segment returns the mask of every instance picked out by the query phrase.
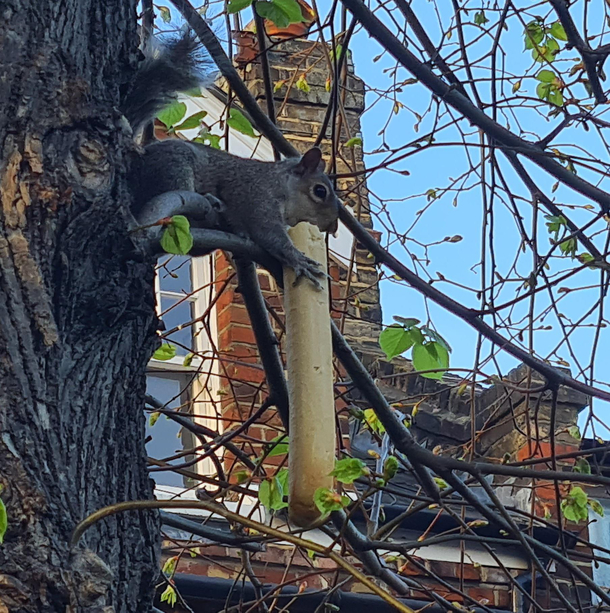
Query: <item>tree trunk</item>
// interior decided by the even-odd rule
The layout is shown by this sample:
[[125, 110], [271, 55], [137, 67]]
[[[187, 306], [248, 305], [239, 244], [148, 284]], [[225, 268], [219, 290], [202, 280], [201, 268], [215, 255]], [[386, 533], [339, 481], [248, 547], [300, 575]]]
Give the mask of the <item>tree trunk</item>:
[[121, 85], [129, 81], [138, 60], [135, 4], [134, 0], [1, 0], [0, 35], [0, 482], [10, 524], [0, 551], [0, 612], [147, 611], [157, 568], [158, 521], [153, 513], [130, 513], [106, 519], [87, 532], [75, 552], [68, 545], [73, 526], [91, 512], [115, 501], [151, 498], [153, 488], [145, 467], [143, 403], [146, 365], [156, 344], [152, 263], [138, 258], [127, 229], [128, 194], [125, 170], [134, 148], [117, 109]]

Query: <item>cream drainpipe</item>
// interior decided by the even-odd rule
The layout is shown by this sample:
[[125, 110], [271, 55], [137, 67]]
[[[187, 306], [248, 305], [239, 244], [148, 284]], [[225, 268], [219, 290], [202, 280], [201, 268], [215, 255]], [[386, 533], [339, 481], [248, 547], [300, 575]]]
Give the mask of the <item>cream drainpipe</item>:
[[[302, 527], [308, 527], [321, 517], [314, 501], [314, 493], [319, 487], [333, 488], [333, 477], [328, 475], [334, 469], [335, 451], [335, 416], [333, 386], [332, 347], [329, 308], [329, 284], [326, 278], [319, 279], [323, 290], [319, 292], [307, 279], [303, 279], [294, 287], [294, 271], [285, 267], [284, 278], [284, 303], [286, 323], [286, 347], [290, 409], [289, 480], [289, 517], [291, 522]], [[297, 248], [310, 258], [320, 262], [322, 270], [327, 271], [327, 260], [326, 247], [323, 235], [318, 228], [306, 222], [302, 222], [289, 230], [290, 237]]]

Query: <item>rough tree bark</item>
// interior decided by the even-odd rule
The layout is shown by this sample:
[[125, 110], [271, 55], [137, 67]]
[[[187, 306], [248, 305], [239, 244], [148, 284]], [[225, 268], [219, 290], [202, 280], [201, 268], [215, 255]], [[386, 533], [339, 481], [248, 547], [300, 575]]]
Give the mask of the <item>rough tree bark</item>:
[[1, 0], [0, 11], [0, 482], [10, 524], [0, 551], [0, 612], [147, 611], [152, 595], [151, 585], [157, 568], [158, 525], [155, 515], [131, 513], [108, 519], [87, 533], [76, 552], [69, 552], [68, 541], [74, 525], [92, 511], [112, 502], [152, 497], [152, 487], [145, 468], [143, 403], [145, 367], [156, 344], [152, 262], [139, 259], [127, 232], [128, 195], [125, 170], [134, 146], [117, 110], [121, 85], [127, 83], [138, 61], [135, 0]]

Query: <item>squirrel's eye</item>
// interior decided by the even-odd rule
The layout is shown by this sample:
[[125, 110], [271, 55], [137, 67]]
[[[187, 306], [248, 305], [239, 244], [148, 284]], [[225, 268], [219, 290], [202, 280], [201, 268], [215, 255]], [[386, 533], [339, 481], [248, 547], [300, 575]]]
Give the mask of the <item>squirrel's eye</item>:
[[315, 186], [313, 191], [315, 196], [321, 200], [324, 200], [326, 197], [328, 192], [326, 187], [323, 185], [319, 184]]

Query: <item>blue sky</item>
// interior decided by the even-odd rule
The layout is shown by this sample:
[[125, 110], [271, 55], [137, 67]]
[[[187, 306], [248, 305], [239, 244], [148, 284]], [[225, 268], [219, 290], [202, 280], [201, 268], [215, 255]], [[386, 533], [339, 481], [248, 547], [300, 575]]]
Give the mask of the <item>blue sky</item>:
[[[415, 268], [424, 277], [436, 278], [438, 273], [462, 287], [480, 289], [483, 280], [481, 271], [483, 196], [493, 203], [493, 251], [499, 275], [512, 278], [495, 298], [500, 305], [523, 292], [523, 282], [517, 279], [527, 277], [532, 269], [532, 253], [519, 251], [520, 237], [503, 193], [483, 191], [475, 174], [462, 181], [458, 178], [480, 162], [479, 135], [467, 122], [460, 122], [464, 135], [454, 127], [438, 133], [437, 142], [459, 142], [463, 137], [472, 146], [438, 146], [412, 156], [394, 167], [410, 174], [381, 171], [374, 173], [368, 183], [375, 207], [384, 206], [398, 232], [406, 233], [408, 253], [396, 243], [390, 249], [408, 265], [413, 266], [410, 254], [421, 258], [425, 252], [421, 245], [442, 241], [428, 250], [429, 263]], [[378, 92], [412, 77], [404, 70], [392, 71], [396, 63], [386, 54], [375, 62], [382, 48], [362, 31], [355, 33], [351, 46], [357, 73], [367, 84], [367, 109], [361, 121], [367, 166], [371, 167], [384, 159], [386, 153], [376, 153], [385, 142], [389, 147], [399, 147], [427, 133], [434, 124], [434, 113], [426, 113], [430, 106], [430, 94], [421, 84], [405, 84], [396, 98], [402, 107], [394, 114], [395, 100], [378, 96]], [[451, 366], [469, 368], [473, 365], [477, 335], [471, 328], [404, 285], [386, 280], [382, 285], [382, 303], [385, 323], [392, 323], [392, 316], [417, 317], [425, 323], [431, 323], [453, 348]], [[540, 323], [532, 339], [537, 354], [547, 357], [564, 335], [559, 323], [580, 318], [599, 295], [599, 272], [586, 270], [559, 286], [568, 289], [590, 285], [592, 289], [558, 293], [560, 317], [551, 312]], [[514, 77], [503, 89], [504, 96], [512, 98], [512, 84], [521, 81], [518, 93], [536, 99], [536, 73], [541, 67], [533, 62], [529, 51], [524, 51], [523, 23], [513, 16], [508, 22], [508, 30], [502, 34], [498, 65]], [[455, 57], [457, 35], [448, 41], [446, 35], [452, 16], [450, 2], [438, 2], [439, 7], [427, 0], [414, 0], [412, 6], [436, 44], [445, 32], [444, 57]], [[500, 112], [498, 122], [532, 140], [547, 134], [560, 119], [547, 117], [548, 107], [541, 112], [531, 105], [515, 112]], [[595, 131], [585, 132], [580, 126], [565, 130], [552, 144], [563, 152], [575, 154], [592, 151], [605, 161], [608, 157], [604, 143]], [[572, 353], [564, 346], [550, 357], [566, 361], [575, 375], [578, 362], [587, 365], [596, 329], [590, 326], [572, 332]], [[589, 203], [579, 195], [561, 187], [552, 193], [555, 180], [525, 161], [538, 185], [561, 206], [581, 206]], [[528, 193], [500, 153], [500, 166], [513, 193], [522, 198], [516, 202], [526, 228], [530, 233], [534, 222]], [[487, 53], [495, 30], [487, 34], [474, 23], [474, 10], [463, 16], [466, 39], [480, 38], [468, 51], [472, 59]], [[603, 329], [600, 336], [595, 373], [599, 380], [609, 381], [608, 330]], [[444, 282], [436, 286], [471, 309], [481, 306], [475, 292]], [[486, 374], [505, 373], [518, 363], [501, 351], [483, 369]], [[549, 275], [574, 268], [577, 262], [565, 257], [550, 259]], [[561, 50], [554, 64], [563, 72], [575, 64], [576, 52]], [[543, 254], [550, 245], [542, 211], [538, 217], [538, 248]], [[568, 209], [571, 217], [576, 223], [586, 223], [598, 209]], [[545, 5], [523, 16], [525, 22], [539, 15], [549, 24], [556, 19]], [[510, 313], [513, 322], [527, 317], [530, 301], [524, 301]], [[535, 313], [542, 313], [550, 306], [547, 292], [539, 293], [534, 304]], [[489, 62], [474, 70], [476, 78], [488, 78]], [[599, 176], [581, 169], [578, 173], [605, 188]], [[576, 97], [585, 97], [583, 84], [574, 84], [568, 91]], [[610, 416], [608, 407], [596, 402], [596, 411], [600, 417]], [[490, 87], [483, 84], [479, 90], [484, 101], [490, 101]], [[602, 18], [591, 9], [589, 23], [594, 27]], [[389, 217], [383, 212], [375, 226], [380, 230]], [[456, 180], [462, 191], [442, 191]], [[594, 241], [603, 250], [605, 236], [600, 234]], [[460, 242], [442, 242], [444, 237], [461, 236]], [[490, 355], [489, 343], [483, 343], [482, 357]], [[484, 248], [489, 267], [491, 253], [487, 241]], [[438, 119], [439, 126], [452, 119], [445, 114]], [[322, 14], [330, 3], [326, 0], [318, 5]], [[595, 313], [582, 323], [592, 325], [596, 320]], [[610, 435], [597, 425], [596, 432], [606, 438]], [[429, 201], [429, 190], [435, 190], [439, 197]], [[486, 16], [494, 23], [494, 14], [487, 9]], [[605, 221], [597, 225], [600, 231], [606, 228]], [[526, 72], [530, 77], [517, 79]], [[511, 269], [514, 263], [518, 276]]]
[[[480, 262], [483, 194], [480, 186], [461, 193], [454, 203], [455, 193], [450, 193], [429, 204], [425, 194], [429, 189], [439, 190], [468, 170], [468, 161], [464, 147], [435, 147], [411, 157], [397, 168], [410, 172], [408, 176], [383, 171], [375, 173], [368, 183], [371, 190], [388, 207], [395, 226], [403, 232], [416, 220], [418, 211], [428, 205], [428, 209], [408, 236], [422, 243], [437, 242], [447, 236], [462, 235], [462, 242], [440, 244], [429, 249], [430, 263], [424, 270], [434, 278], [438, 272], [457, 283], [474, 289], [481, 286]], [[374, 104], [373, 110], [364, 114], [362, 125], [366, 152], [378, 149], [384, 140], [378, 130], [392, 117], [384, 136], [389, 146], [399, 146], [427, 132], [433, 124], [431, 116], [419, 122], [416, 113], [423, 115], [430, 102], [430, 96], [419, 83], [405, 86], [397, 99], [406, 106], [393, 115], [393, 100], [380, 100], [372, 91], [367, 97], [367, 107]], [[430, 320], [453, 347], [452, 367], [469, 367], [473, 365], [477, 335], [469, 326], [440, 308], [425, 302], [420, 294], [388, 280], [382, 286], [382, 303], [385, 323], [391, 323], [393, 315]], [[387, 55], [375, 61], [382, 49], [363, 32], [355, 37], [352, 47], [357, 72], [372, 89], [385, 89], [391, 84], [387, 71], [396, 65]], [[497, 195], [494, 204], [494, 250], [499, 274], [507, 276], [520, 240], [512, 215]], [[520, 75], [534, 66], [530, 52], [524, 50], [522, 24], [513, 19], [502, 37], [504, 48], [504, 65], [509, 73]], [[607, 160], [607, 151], [596, 133], [577, 127], [565, 131], [554, 142], [561, 151], [582, 154], [576, 145]], [[556, 354], [569, 364], [573, 373], [577, 372], [576, 362], [587, 364], [596, 329], [590, 326], [573, 332], [573, 352], [562, 347]], [[599, 288], [560, 294], [559, 312], [575, 319], [582, 316], [599, 295]], [[525, 161], [538, 185], [559, 204], [584, 205], [589, 201], [570, 190], [561, 187], [552, 193], [555, 180]], [[563, 336], [557, 317], [550, 315], [540, 324], [549, 328], [534, 333], [534, 349], [545, 358]], [[547, 134], [560, 119], [548, 119], [537, 111], [518, 111], [520, 127], [528, 139]], [[440, 41], [441, 31], [434, 4], [417, 0], [412, 5], [435, 42]], [[602, 329], [595, 376], [608, 382], [608, 333]], [[444, 283], [436, 285], [455, 299], [473, 308], [479, 307], [477, 297], [471, 292]], [[562, 285], [565, 289], [599, 284], [599, 273], [587, 270]], [[529, 200], [529, 194], [500, 154], [500, 164], [509, 184], [517, 194]], [[555, 62], [561, 71], [574, 65], [575, 52], [562, 51]], [[548, 232], [541, 214], [538, 219], [539, 250], [544, 252], [548, 244]], [[522, 254], [517, 269], [522, 276], [527, 276], [533, 267], [531, 254]], [[522, 284], [513, 281], [500, 295], [495, 304], [512, 299]], [[531, 203], [524, 201], [519, 206], [525, 227], [530, 231], [532, 227]], [[575, 222], [586, 223], [598, 209], [596, 205], [593, 211], [579, 210], [568, 213]], [[474, 10], [464, 19], [466, 36], [478, 36], [481, 30], [473, 22]], [[571, 269], [576, 262], [564, 257], [552, 262], [550, 272]], [[517, 364], [508, 354], [498, 353], [497, 364], [504, 372]], [[520, 90], [535, 98], [536, 79], [522, 79]], [[545, 310], [549, 304], [548, 296], [541, 292], [536, 301], [536, 313]], [[469, 143], [478, 144], [479, 135], [468, 124], [463, 123]], [[473, 58], [489, 49], [489, 42], [483, 41], [468, 52]], [[460, 141], [460, 133], [450, 128], [438, 141]], [[603, 419], [610, 415], [608, 407], [596, 400], [596, 413]], [[516, 132], [516, 122], [507, 114], [499, 121]], [[606, 188], [607, 181], [599, 183], [599, 176], [579, 170], [580, 174]], [[380, 162], [384, 155], [368, 155], [366, 163], [370, 167]], [[399, 82], [412, 76], [400, 69], [394, 78]], [[486, 102], [490, 99], [489, 87], [482, 86], [479, 91]], [[469, 149], [471, 160], [480, 161], [479, 149]], [[393, 252], [409, 263], [404, 249], [393, 248]], [[528, 305], [526, 301], [513, 315], [526, 315]], [[573, 95], [584, 96], [584, 87], [578, 84], [573, 90]], [[596, 433], [607, 438], [609, 432], [597, 424]], [[495, 366], [489, 363], [484, 369], [486, 373], [494, 374]], [[390, 205], [386, 201], [406, 197], [410, 198]], [[477, 179], [465, 182], [466, 187], [476, 185]], [[413, 252], [421, 256], [424, 252], [413, 245]], [[603, 249], [603, 237], [598, 237], [597, 246]], [[489, 76], [480, 69], [474, 77]], [[593, 323], [597, 318], [590, 317], [582, 323]], [[441, 18], [446, 27], [450, 14]], [[449, 3], [439, 3], [443, 8], [450, 9]], [[600, 16], [591, 15], [592, 22]]]

